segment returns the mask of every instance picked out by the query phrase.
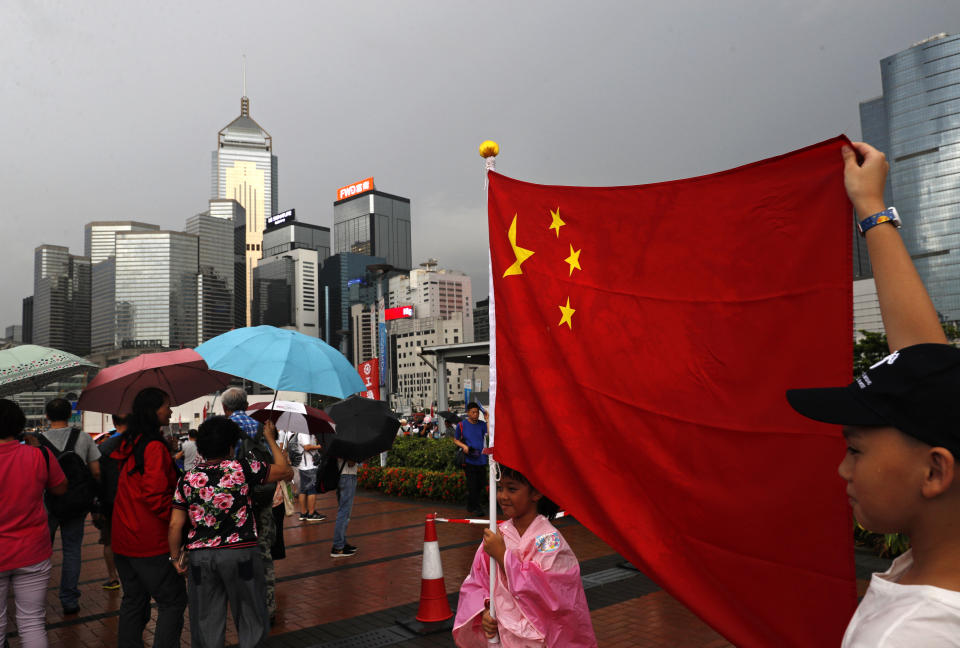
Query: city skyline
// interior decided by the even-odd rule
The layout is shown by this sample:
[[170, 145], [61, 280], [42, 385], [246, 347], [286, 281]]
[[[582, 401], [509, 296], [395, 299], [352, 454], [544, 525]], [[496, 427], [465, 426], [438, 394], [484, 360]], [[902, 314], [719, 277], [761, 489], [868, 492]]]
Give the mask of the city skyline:
[[[0, 290], [0, 325], [16, 324], [31, 282], [31, 250], [45, 243], [82, 251], [84, 222], [134, 220], [179, 230], [186, 218], [205, 209], [210, 187], [209, 153], [216, 132], [236, 116], [241, 87], [240, 55], [247, 54], [247, 91], [255, 118], [271, 132], [283, 178], [277, 210], [296, 208], [302, 221], [332, 228], [335, 188], [375, 175], [378, 190], [410, 197], [417, 213], [412, 221], [413, 259], [436, 257], [442, 266], [470, 273], [477, 300], [486, 296], [486, 231], [482, 165], [475, 148], [483, 138], [500, 141], [499, 171], [533, 182], [577, 184], [637, 184], [713, 172], [798, 148], [842, 132], [859, 137], [858, 103], [882, 93], [878, 62], [933, 34], [960, 32], [960, 20], [947, 2], [814, 4], [739, 3], [721, 6], [682, 2], [635, 7], [606, 4], [455, 5], [422, 3], [430, 22], [388, 4], [276, 8], [249, 25], [246, 11], [214, 6], [195, 7], [188, 21], [154, 8], [105, 3], [84, 9], [22, 3], [0, 9], [1, 51], [11, 73], [0, 81], [12, 129], [9, 155], [1, 164], [14, 252], [0, 259], [6, 280]], [[372, 34], [369, 52], [348, 47], [349, 37], [361, 25]], [[282, 49], [271, 39], [253, 39], [266, 31], [285, 35]]]

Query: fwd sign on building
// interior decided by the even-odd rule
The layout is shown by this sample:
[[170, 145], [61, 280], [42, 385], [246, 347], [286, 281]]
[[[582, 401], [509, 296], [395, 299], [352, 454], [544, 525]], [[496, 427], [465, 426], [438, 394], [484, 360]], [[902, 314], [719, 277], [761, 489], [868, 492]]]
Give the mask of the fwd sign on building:
[[337, 194], [337, 201], [342, 200], [370, 191], [374, 189], [374, 177], [370, 177], [358, 182], [344, 186], [338, 189]]

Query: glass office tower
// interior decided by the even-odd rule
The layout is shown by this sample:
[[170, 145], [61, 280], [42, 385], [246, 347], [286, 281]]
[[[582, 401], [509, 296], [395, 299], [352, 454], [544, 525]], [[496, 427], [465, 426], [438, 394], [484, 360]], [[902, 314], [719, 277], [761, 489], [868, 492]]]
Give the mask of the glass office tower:
[[84, 235], [85, 255], [91, 259], [91, 351], [98, 352], [118, 347], [115, 294], [116, 266], [115, 261], [117, 233], [126, 232], [140, 232], [159, 231], [159, 225], [131, 221], [94, 221], [84, 225]]
[[334, 254], [345, 253], [380, 257], [399, 270], [411, 270], [412, 264], [411, 214], [410, 199], [373, 190], [334, 202]]
[[[908, 249], [942, 319], [953, 322], [960, 321], [960, 205], [960, 36], [938, 34], [881, 61], [883, 96], [861, 104], [861, 120], [864, 139], [884, 151], [891, 166], [888, 181], [888, 203], [896, 206], [904, 221], [901, 233]], [[854, 270], [863, 276], [870, 271], [862, 265]]]
[[245, 245], [246, 269], [244, 282], [246, 290], [245, 323], [249, 325], [251, 316], [250, 307], [252, 296], [252, 270], [262, 255], [262, 240], [266, 219], [277, 212], [277, 157], [273, 155], [272, 138], [249, 114], [249, 99], [244, 96], [241, 100], [241, 114], [218, 133], [218, 148], [212, 155], [211, 198], [216, 199], [231, 199], [237, 201], [245, 209]]
[[197, 294], [198, 335], [201, 342], [231, 330], [234, 326], [234, 224], [232, 219], [216, 217], [206, 212], [187, 218], [185, 231], [198, 237], [199, 253], [199, 268]]
[[116, 241], [116, 280], [117, 336], [122, 347], [192, 347], [198, 344], [197, 310], [198, 237], [184, 232], [158, 231], [156, 232], [118, 233]]
[[318, 276], [321, 303], [320, 322], [323, 332], [322, 338], [329, 344], [349, 356], [351, 347], [350, 340], [350, 307], [354, 304], [375, 304], [377, 296], [376, 287], [369, 274], [366, 266], [385, 263], [385, 258], [349, 253], [340, 253], [332, 256], [324, 262]]
[[161, 228], [157, 225], [131, 221], [95, 221], [85, 224], [84, 229], [84, 255], [90, 258], [90, 262], [94, 265], [115, 255], [115, 237], [118, 232], [137, 231], [157, 231]]
[[90, 351], [91, 271], [89, 258], [70, 254], [67, 247], [52, 245], [41, 245], [35, 249], [34, 286], [32, 309], [32, 326], [31, 339], [34, 344], [56, 348], [79, 355], [87, 355]]
[[317, 251], [321, 263], [330, 256], [330, 229], [326, 227], [295, 221], [275, 227], [269, 228], [264, 232], [263, 243], [263, 258], [282, 254], [295, 249], [308, 249]]

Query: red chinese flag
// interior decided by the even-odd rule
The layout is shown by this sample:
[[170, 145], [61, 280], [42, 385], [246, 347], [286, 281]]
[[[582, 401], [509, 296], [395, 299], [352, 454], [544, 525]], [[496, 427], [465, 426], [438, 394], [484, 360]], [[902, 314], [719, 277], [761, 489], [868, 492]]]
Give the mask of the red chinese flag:
[[852, 339], [851, 208], [843, 187], [841, 147], [847, 138], [840, 137], [795, 152], [714, 175], [653, 185], [599, 188], [534, 185], [490, 172], [488, 201], [493, 299], [491, 305], [495, 377], [495, 458], [523, 472], [538, 487], [737, 646], [837, 646], [856, 604], [851, 515], [837, 468], [845, 449], [839, 429], [804, 419], [790, 409], [784, 394], [787, 388], [846, 384], [851, 378]]

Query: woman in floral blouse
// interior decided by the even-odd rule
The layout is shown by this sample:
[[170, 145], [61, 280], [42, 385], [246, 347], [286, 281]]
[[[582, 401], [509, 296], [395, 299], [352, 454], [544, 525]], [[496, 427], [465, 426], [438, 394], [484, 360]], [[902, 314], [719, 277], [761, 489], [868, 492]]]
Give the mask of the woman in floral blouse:
[[[223, 646], [228, 601], [238, 630], [240, 648], [256, 646], [267, 637], [269, 627], [265, 598], [265, 585], [251, 498], [253, 486], [292, 478], [292, 469], [276, 443], [276, 429], [272, 421], [264, 424], [264, 434], [273, 456], [274, 464], [260, 463], [251, 456], [237, 461], [232, 456], [241, 432], [236, 423], [224, 417], [212, 417], [199, 426], [196, 442], [199, 455], [206, 458], [181, 478], [176, 488], [168, 538], [171, 560], [181, 574], [189, 573], [188, 585], [192, 644], [201, 647]], [[190, 524], [186, 539], [189, 565], [179, 566], [183, 529]]]

